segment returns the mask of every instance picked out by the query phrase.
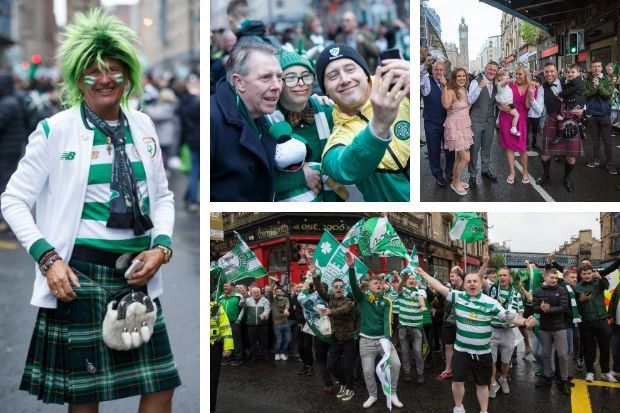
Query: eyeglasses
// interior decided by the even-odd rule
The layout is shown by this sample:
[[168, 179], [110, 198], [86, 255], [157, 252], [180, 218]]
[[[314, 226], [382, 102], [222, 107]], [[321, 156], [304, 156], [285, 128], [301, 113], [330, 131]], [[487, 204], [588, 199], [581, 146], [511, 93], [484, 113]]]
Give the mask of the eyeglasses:
[[314, 75], [311, 73], [305, 73], [301, 75], [288, 75], [283, 78], [284, 84], [288, 87], [294, 87], [298, 85], [300, 80], [303, 82], [303, 85], [311, 85], [314, 80]]
[[336, 289], [344, 289], [344, 285], [333, 285], [333, 288]]

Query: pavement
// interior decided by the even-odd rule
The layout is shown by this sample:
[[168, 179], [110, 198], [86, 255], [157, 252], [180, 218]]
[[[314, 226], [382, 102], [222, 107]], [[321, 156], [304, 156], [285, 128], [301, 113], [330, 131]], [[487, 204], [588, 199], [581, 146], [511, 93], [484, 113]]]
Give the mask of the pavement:
[[[334, 413], [357, 412], [382, 413], [388, 411], [385, 402], [385, 398], [382, 394], [372, 408], [365, 410], [361, 406], [368, 397], [363, 380], [356, 382], [354, 388], [355, 396], [350, 400], [344, 402], [331, 395], [322, 392], [323, 385], [317, 370], [312, 377], [298, 376], [297, 372], [303, 365], [291, 356], [287, 361], [258, 362], [236, 366], [222, 366], [218, 395], [217, 412], [251, 412], [290, 413], [327, 412]], [[620, 404], [620, 383], [610, 383], [599, 381], [588, 383], [583, 380], [583, 373], [574, 373], [576, 385], [571, 396], [565, 396], [555, 384], [551, 387], [540, 389], [534, 388], [533, 381], [536, 363], [520, 359], [524, 348], [520, 343], [519, 357], [509, 376], [510, 394], [502, 394], [500, 389], [496, 398], [489, 401], [489, 412], [515, 413], [532, 412], [577, 413], [616, 413]], [[453, 408], [450, 379], [439, 383], [433, 378], [442, 371], [444, 365], [438, 353], [434, 353], [436, 360], [433, 367], [425, 371], [425, 384], [420, 384], [408, 383], [400, 379], [398, 385], [398, 395], [404, 409], [393, 409], [392, 412], [449, 413]], [[467, 382], [464, 405], [467, 412], [479, 412], [474, 382]]]
[[[160, 298], [166, 321], [171, 344], [183, 385], [176, 389], [173, 401], [173, 411], [185, 413], [199, 412], [199, 333], [200, 329], [199, 316], [199, 234], [198, 216], [188, 214], [183, 208], [183, 195], [187, 184], [185, 176], [174, 172], [170, 179], [170, 187], [175, 192], [176, 208], [176, 221], [173, 239], [174, 254], [170, 263], [164, 267], [164, 293]], [[27, 393], [18, 389], [34, 324], [37, 309], [29, 304], [34, 274], [34, 261], [13, 238], [2, 236], [0, 240], [0, 312], [5, 315], [0, 319], [0, 386], [0, 412], [23, 413], [45, 412], [50, 413], [65, 413], [68, 406], [46, 405]], [[100, 409], [101, 413], [138, 411], [139, 397], [124, 399], [102, 403]]]
[[[423, 202], [576, 202], [620, 202], [620, 191], [616, 187], [620, 182], [620, 175], [610, 175], [604, 168], [604, 164], [596, 168], [588, 168], [585, 163], [592, 158], [592, 139], [583, 140], [586, 157], [578, 159], [571, 176], [575, 189], [572, 193], [567, 192], [563, 185], [564, 163], [552, 161], [551, 170], [551, 181], [539, 187], [534, 181], [542, 175], [543, 170], [539, 153], [535, 151], [528, 151], [528, 167], [531, 178], [529, 184], [522, 184], [522, 162], [517, 155], [515, 166], [517, 170], [514, 184], [507, 184], [508, 169], [505, 150], [499, 146], [499, 136], [496, 130], [491, 155], [492, 169], [500, 182], [493, 182], [478, 175], [476, 189], [470, 189], [468, 195], [460, 196], [449, 187], [449, 183], [444, 187], [439, 187], [431, 173], [425, 145], [420, 148], [420, 197]], [[616, 130], [616, 136], [612, 136], [612, 155], [616, 165], [620, 165], [620, 131]], [[468, 183], [469, 175], [466, 168], [462, 180]], [[425, 140], [423, 121], [420, 127], [422, 140]], [[480, 159], [477, 164], [480, 168]]]

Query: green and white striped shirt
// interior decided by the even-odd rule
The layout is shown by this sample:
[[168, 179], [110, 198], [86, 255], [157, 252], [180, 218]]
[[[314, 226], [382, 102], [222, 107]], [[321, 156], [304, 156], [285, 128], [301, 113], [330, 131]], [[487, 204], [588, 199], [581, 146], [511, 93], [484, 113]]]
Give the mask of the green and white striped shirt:
[[[110, 214], [110, 208], [109, 204], [111, 173], [114, 155], [114, 150], [106, 135], [96, 127], [94, 133], [93, 149], [84, 204], [75, 245], [86, 246], [117, 253], [139, 252], [150, 248], [151, 240], [150, 230], [140, 236], [135, 236], [132, 229], [119, 229], [107, 228], [106, 224]], [[126, 127], [126, 152], [131, 165], [141, 199], [140, 208], [144, 215], [150, 211], [145, 169], [136, 149], [128, 126]]]
[[392, 300], [393, 306], [392, 313], [395, 314], [399, 314], [400, 309], [399, 308], [399, 299], [398, 301], [399, 294], [397, 290], [395, 289], [390, 285], [388, 289], [385, 294], [387, 296]]
[[404, 287], [402, 291], [399, 295], [397, 301], [399, 309], [399, 324], [403, 326], [416, 327], [421, 328], [423, 324], [423, 313], [424, 309], [420, 304], [419, 297], [427, 297], [426, 292], [422, 289]]
[[465, 292], [461, 291], [450, 290], [447, 298], [454, 306], [456, 313], [456, 324], [457, 328], [456, 337], [454, 348], [459, 351], [474, 354], [484, 354], [491, 351], [490, 341], [492, 333], [491, 320], [495, 317], [503, 318], [507, 311], [500, 305], [498, 301], [488, 296], [481, 293], [474, 297]]
[[[498, 284], [490, 287], [489, 296], [497, 300], [503, 308], [513, 313], [522, 314], [524, 310], [523, 299], [522, 295], [511, 285], [508, 289], [503, 289]], [[492, 326], [500, 328], [513, 328], [512, 324], [504, 320], [495, 317], [492, 321]]]

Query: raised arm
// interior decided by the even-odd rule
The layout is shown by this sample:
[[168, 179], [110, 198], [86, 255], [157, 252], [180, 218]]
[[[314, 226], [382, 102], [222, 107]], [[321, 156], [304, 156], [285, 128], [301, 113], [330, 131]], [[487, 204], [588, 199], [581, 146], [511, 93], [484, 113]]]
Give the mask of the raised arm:
[[327, 292], [323, 287], [322, 283], [321, 283], [317, 273], [316, 272], [316, 267], [314, 263], [310, 257], [306, 254], [305, 258], [308, 265], [308, 270], [312, 275], [312, 279], [315, 289], [320, 297], [327, 302], [329, 299]]
[[445, 297], [449, 296], [448, 295], [450, 290], [439, 281], [435, 279], [424, 271], [422, 268], [418, 267], [414, 269], [417, 274], [422, 277], [425, 283]]
[[354, 265], [355, 259], [351, 252], [347, 252], [345, 257], [347, 264], [349, 267], [349, 281], [352, 292], [356, 300], [361, 301], [365, 299], [364, 294], [360, 288], [357, 282]]

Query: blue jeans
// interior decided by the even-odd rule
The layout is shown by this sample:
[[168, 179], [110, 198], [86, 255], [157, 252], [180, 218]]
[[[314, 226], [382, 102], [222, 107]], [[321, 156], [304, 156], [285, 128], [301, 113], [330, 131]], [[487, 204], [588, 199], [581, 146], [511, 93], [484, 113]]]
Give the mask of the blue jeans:
[[620, 325], [612, 324], [611, 327], [611, 348], [613, 360], [613, 365], [612, 370], [617, 373], [620, 372]]
[[287, 322], [280, 324], [273, 323], [273, 327], [276, 340], [275, 347], [275, 354], [287, 354], [288, 346], [291, 336], [290, 330], [289, 326]]
[[291, 354], [296, 354], [298, 353], [297, 344], [297, 325], [296, 320], [288, 320], [288, 326], [290, 331], [291, 337], [288, 347], [288, 353]]
[[191, 161], [192, 163], [191, 170], [188, 177], [189, 181], [187, 191], [185, 197], [186, 203], [191, 204], [199, 204], [199, 192], [200, 170], [200, 154], [199, 150], [191, 149]]
[[424, 120], [424, 125], [429, 161], [431, 171], [434, 177], [437, 179], [443, 178], [445, 171], [445, 175], [452, 175], [455, 158], [455, 151], [444, 150], [445, 160], [445, 167], [442, 172], [441, 161], [441, 148], [444, 141], [444, 130], [443, 126]]

